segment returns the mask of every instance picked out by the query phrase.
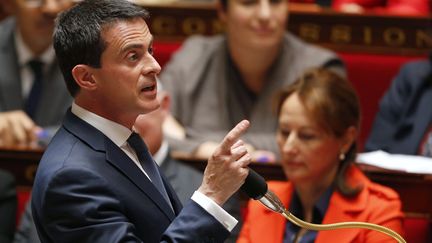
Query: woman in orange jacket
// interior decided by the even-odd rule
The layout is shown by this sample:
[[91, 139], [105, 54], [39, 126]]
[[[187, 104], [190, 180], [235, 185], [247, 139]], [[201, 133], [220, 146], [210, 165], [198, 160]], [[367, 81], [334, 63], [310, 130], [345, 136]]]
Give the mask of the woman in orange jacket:
[[[276, 137], [282, 157], [281, 164], [289, 182], [269, 182], [269, 189], [276, 193], [289, 211], [298, 217], [308, 222], [321, 224], [350, 221], [367, 222], [382, 225], [402, 234], [402, 220], [401, 203], [397, 193], [390, 189], [372, 182], [357, 168], [353, 164], [356, 154], [356, 140], [360, 115], [360, 109], [358, 99], [350, 83], [330, 71], [316, 69], [308, 72], [282, 92], [277, 106], [279, 121], [279, 126]], [[315, 242], [319, 243], [330, 242], [395, 242], [392, 238], [380, 232], [362, 229], [344, 229], [328, 231], [308, 231], [295, 226], [280, 215], [268, 210], [257, 201], [250, 201], [245, 221], [237, 242], [275, 243], [288, 242]]]

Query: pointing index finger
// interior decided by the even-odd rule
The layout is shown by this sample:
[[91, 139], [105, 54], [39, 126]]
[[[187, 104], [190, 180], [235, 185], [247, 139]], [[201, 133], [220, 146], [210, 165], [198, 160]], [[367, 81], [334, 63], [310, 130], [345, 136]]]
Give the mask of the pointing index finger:
[[224, 138], [221, 144], [220, 143], [221, 152], [224, 153], [229, 153], [232, 145], [236, 142], [245, 131], [249, 128], [250, 122], [247, 120], [243, 120], [237, 124]]

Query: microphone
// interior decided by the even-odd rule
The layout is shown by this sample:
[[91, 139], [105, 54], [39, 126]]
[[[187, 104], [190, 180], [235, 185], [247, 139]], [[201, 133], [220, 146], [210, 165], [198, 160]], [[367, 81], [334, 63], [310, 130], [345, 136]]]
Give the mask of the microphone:
[[263, 197], [266, 193], [268, 189], [268, 188], [267, 184], [264, 178], [252, 169], [249, 168], [249, 173], [245, 180], [245, 181], [241, 188], [250, 198], [257, 200]]
[[268, 190], [268, 186], [264, 178], [256, 172], [253, 169], [249, 168], [249, 173], [245, 180], [244, 184], [241, 186], [241, 190], [247, 194], [251, 198], [255, 200], [259, 200], [264, 206], [273, 211], [278, 213], [282, 213], [286, 211], [286, 210], [279, 198], [270, 190]]

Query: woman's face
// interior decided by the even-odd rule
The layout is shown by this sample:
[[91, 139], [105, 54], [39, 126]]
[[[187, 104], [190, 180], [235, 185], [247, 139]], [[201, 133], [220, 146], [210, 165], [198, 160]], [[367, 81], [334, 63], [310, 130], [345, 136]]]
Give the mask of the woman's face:
[[288, 15], [288, 5], [287, 0], [229, 0], [225, 11], [220, 11], [221, 20], [226, 23], [228, 37], [233, 44], [250, 48], [265, 48], [277, 46], [281, 41], [286, 30], [286, 26]]
[[297, 94], [293, 92], [284, 102], [282, 106], [279, 118], [279, 127], [277, 133], [277, 141], [282, 157], [281, 163], [285, 173], [289, 180], [296, 184], [313, 182], [318, 183], [330, 183], [334, 178], [336, 174], [339, 162], [339, 155], [342, 149], [342, 140], [330, 134], [317, 124], [311, 115], [305, 109]]

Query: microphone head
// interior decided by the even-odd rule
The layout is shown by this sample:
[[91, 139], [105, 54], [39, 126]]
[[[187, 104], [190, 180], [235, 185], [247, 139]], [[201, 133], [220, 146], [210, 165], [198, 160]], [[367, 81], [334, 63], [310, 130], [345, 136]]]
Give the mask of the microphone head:
[[245, 180], [245, 181], [241, 188], [250, 198], [257, 200], [261, 198], [266, 194], [268, 189], [267, 184], [264, 178], [253, 170], [249, 168], [249, 173]]

